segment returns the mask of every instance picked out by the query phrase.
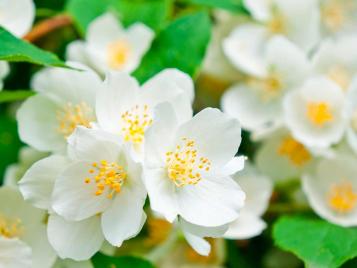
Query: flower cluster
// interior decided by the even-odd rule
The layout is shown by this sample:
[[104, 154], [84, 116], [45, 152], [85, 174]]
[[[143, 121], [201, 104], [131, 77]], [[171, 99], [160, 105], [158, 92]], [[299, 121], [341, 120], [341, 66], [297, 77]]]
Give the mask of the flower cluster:
[[354, 1], [338, 1], [332, 0], [316, 1], [312, 0], [292, 1], [253, 1], [246, 0], [245, 4], [256, 20], [238, 25], [222, 42], [222, 49], [228, 60], [245, 75], [242, 81], [232, 86], [224, 95], [221, 102], [223, 110], [230, 115], [239, 118], [243, 129], [250, 131], [252, 139], [262, 143], [255, 156], [254, 160], [261, 172], [278, 181], [302, 177], [303, 189], [312, 208], [322, 217], [336, 224], [344, 226], [357, 226], [357, 178], [353, 162], [357, 160], [356, 96], [357, 90], [356, 77], [357, 73], [356, 56], [357, 36], [352, 30], [356, 25], [355, 17], [357, 6]]

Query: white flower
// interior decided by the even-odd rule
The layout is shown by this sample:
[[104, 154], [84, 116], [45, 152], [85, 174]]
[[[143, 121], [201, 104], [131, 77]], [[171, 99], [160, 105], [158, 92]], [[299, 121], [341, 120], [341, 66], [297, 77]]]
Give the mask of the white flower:
[[142, 23], [135, 23], [125, 30], [114, 15], [110, 13], [106, 13], [96, 19], [90, 24], [87, 32], [86, 41], [76, 41], [69, 45], [67, 55], [69, 60], [81, 62], [97, 70], [100, 74], [104, 74], [108, 71], [124, 71], [130, 73], [136, 69], [139, 65], [143, 56], [150, 47], [154, 36], [154, 32]]
[[234, 157], [240, 144], [241, 138], [241, 131], [238, 121], [225, 115], [216, 109], [205, 109], [192, 118], [185, 122], [180, 122], [177, 118], [175, 112], [169, 104], [162, 104], [157, 109], [157, 119], [148, 131], [145, 143], [144, 180], [150, 199], [151, 208], [171, 223], [179, 216], [179, 223], [184, 232], [186, 239], [197, 252], [203, 255], [208, 255], [210, 248], [209, 244], [201, 237], [214, 237], [222, 235], [226, 230], [226, 225], [236, 219], [243, 205], [245, 196], [237, 183], [229, 176], [242, 168], [244, 161], [242, 157]]
[[34, 4], [32, 0], [0, 0], [0, 26], [3, 27], [14, 35], [18, 37], [22, 37], [30, 30], [35, 17], [35, 8]]
[[78, 126], [73, 135], [69, 138], [68, 159], [61, 156], [51, 156], [36, 163], [29, 169], [20, 183], [20, 189], [26, 200], [38, 207], [50, 210], [51, 214], [48, 223], [48, 234], [50, 243], [61, 258], [69, 258], [80, 261], [88, 259], [99, 250], [105, 239], [115, 246], [120, 246], [124, 240], [134, 237], [141, 229], [146, 217], [143, 208], [146, 197], [146, 192], [141, 180], [141, 166], [133, 161], [122, 144], [118, 143], [117, 138], [98, 130], [89, 129]]
[[[260, 131], [265, 128], [272, 127], [282, 122], [282, 99], [288, 91], [300, 85], [308, 75], [310, 70], [310, 65], [304, 52], [302, 51], [292, 43], [282, 36], [273, 37], [268, 43], [264, 55], [261, 56], [265, 63], [261, 73], [255, 77], [249, 77], [244, 83], [233, 85], [224, 95], [222, 99], [222, 107], [224, 111], [230, 115], [239, 119], [243, 128], [253, 131]], [[240, 54], [239, 48], [231, 56]]]
[[26, 268], [37, 267], [50, 268], [55, 261], [56, 256], [48, 242], [46, 234], [46, 224], [45, 226], [46, 213], [33, 207], [24, 201], [21, 195], [17, 190], [7, 187], [2, 187], [0, 190], [0, 267], [13, 268]]
[[286, 130], [279, 129], [264, 139], [261, 146], [260, 146], [255, 155], [255, 163], [260, 172], [271, 178], [275, 181], [299, 178], [303, 171], [311, 165], [313, 159], [313, 155], [309, 148], [306, 147], [298, 141]]
[[340, 86], [342, 90], [347, 91], [351, 85], [352, 79], [357, 73], [357, 64], [355, 58], [357, 57], [357, 53], [356, 49], [357, 45], [357, 36], [348, 35], [333, 39], [328, 39], [321, 43], [319, 48], [313, 57], [313, 68], [315, 73], [319, 75], [323, 75], [327, 77], [335, 82]]
[[299, 1], [293, 0], [271, 0], [273, 1], [264, 0], [260, 1], [252, 0], [246, 2], [247, 6], [253, 14], [257, 14], [256, 18], [262, 23], [248, 23], [240, 25], [227, 37], [223, 43], [223, 48], [225, 53], [228, 58], [236, 67], [249, 74], [259, 76], [263, 75], [265, 71], [264, 55], [265, 45], [272, 36], [279, 35], [283, 35], [307, 52], [317, 44], [319, 37], [319, 15], [317, 1], [313, 0], [303, 0]]
[[[66, 139], [78, 125], [89, 127], [91, 122], [96, 121], [94, 108], [95, 102], [96, 92], [100, 90], [102, 83], [99, 77], [93, 72], [89, 70], [81, 71], [69, 69], [57, 68], [47, 68], [36, 74], [32, 82], [32, 87], [37, 92], [36, 96], [31, 97], [24, 102], [18, 111], [17, 116], [20, 139], [40, 151], [59, 151], [64, 150], [66, 143]], [[74, 66], [83, 69], [82, 66]]]
[[345, 227], [357, 225], [357, 167], [356, 165], [357, 157], [347, 154], [340, 153], [331, 158], [321, 160], [317, 165], [314, 171], [307, 174], [303, 177], [303, 189], [308, 199], [310, 204], [316, 213], [323, 218], [331, 222]]
[[4, 185], [10, 186], [13, 187], [17, 187], [17, 183], [22, 177], [30, 166], [37, 161], [47, 156], [49, 154], [42, 152], [40, 152], [30, 147], [25, 146], [20, 149], [19, 156], [19, 162], [15, 164], [12, 164], [8, 166], [5, 172], [4, 179]]
[[346, 134], [347, 141], [353, 151], [357, 154], [357, 78], [355, 78], [351, 83], [350, 89], [348, 92], [346, 96], [347, 108], [348, 120], [348, 124]]
[[251, 165], [246, 164], [243, 171], [236, 174], [233, 177], [242, 188], [246, 195], [245, 205], [241, 211], [239, 218], [229, 226], [229, 228], [223, 237], [230, 239], [247, 239], [259, 235], [265, 229], [267, 225], [261, 218], [268, 206], [272, 191], [273, 186], [269, 178], [261, 174]]
[[0, 61], [0, 91], [2, 90], [3, 86], [3, 82], [2, 80], [8, 75], [9, 71], [9, 67], [8, 63], [4, 61]]
[[289, 128], [294, 138], [306, 146], [310, 147], [327, 148], [333, 144], [339, 143], [344, 133], [346, 125], [345, 102], [343, 93], [339, 87], [335, 83], [324, 77], [316, 77], [307, 80], [303, 86], [297, 90], [290, 93], [284, 100], [284, 109], [285, 123]]
[[102, 129], [121, 137], [124, 142], [129, 143], [135, 156], [141, 159], [143, 151], [143, 144], [146, 130], [155, 120], [153, 112], [155, 106], [160, 103], [168, 101], [174, 106], [175, 110], [181, 121], [191, 117], [192, 113], [191, 101], [193, 101], [194, 94], [193, 83], [190, 77], [181, 71], [174, 69], [166, 69], [149, 80], [140, 87], [137, 81], [125, 73], [113, 72], [107, 75], [104, 89], [98, 92], [96, 104], [96, 113], [98, 121], [98, 126]]
[[321, 0], [320, 9], [321, 16], [322, 28], [325, 34], [330, 34], [337, 35], [343, 33], [353, 33], [357, 24], [357, 2], [353, 0], [346, 0], [342, 1], [338, 0]]

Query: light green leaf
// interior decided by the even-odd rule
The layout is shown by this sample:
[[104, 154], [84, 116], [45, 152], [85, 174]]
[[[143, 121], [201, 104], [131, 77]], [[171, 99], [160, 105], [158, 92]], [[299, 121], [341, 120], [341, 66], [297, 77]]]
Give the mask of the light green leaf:
[[6, 102], [17, 101], [23, 100], [35, 94], [33, 91], [27, 90], [20, 90], [12, 91], [2, 90], [4, 91], [0, 91], [0, 103]]
[[31, 44], [17, 38], [7, 31], [0, 26], [0, 60], [10, 61], [15, 62], [19, 62], [23, 61], [41, 65], [46, 65], [62, 67], [66, 66], [64, 62], [59, 59], [56, 55], [46, 51], [40, 49], [36, 47]]
[[127, 268], [131, 267], [136, 268], [155, 268], [151, 263], [141, 258], [128, 256], [114, 257], [107, 256], [101, 253], [97, 253], [92, 259], [92, 263], [94, 266], [94, 268]]
[[177, 68], [186, 73], [192, 76], [196, 73], [200, 66], [205, 54], [207, 46], [209, 42], [211, 33], [211, 23], [208, 14], [203, 12], [188, 15], [180, 18], [174, 21], [165, 28], [157, 37], [154, 41], [150, 50], [144, 57], [140, 66], [133, 74], [142, 82], [146, 80], [162, 70], [166, 68]]
[[276, 244], [283, 249], [291, 252], [295, 254], [304, 261], [307, 267], [320, 268], [329, 268], [340, 267], [344, 262], [357, 256], [357, 228], [345, 228], [331, 224], [322, 220], [293, 216], [288, 217], [283, 217], [278, 220], [274, 226], [273, 231], [273, 236]]
[[248, 10], [244, 7], [243, 2], [242, 0], [186, 0], [183, 2], [194, 4], [206, 6], [216, 8], [226, 9], [227, 10], [238, 13], [244, 13], [248, 14]]

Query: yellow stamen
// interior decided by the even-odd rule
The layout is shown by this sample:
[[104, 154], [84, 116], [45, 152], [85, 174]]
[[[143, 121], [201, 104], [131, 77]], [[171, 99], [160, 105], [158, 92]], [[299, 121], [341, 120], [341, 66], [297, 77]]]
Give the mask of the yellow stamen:
[[23, 233], [23, 229], [21, 220], [19, 219], [10, 219], [3, 217], [5, 216], [0, 215], [0, 237], [11, 238], [16, 238], [20, 237]]
[[346, 22], [347, 18], [346, 14], [348, 9], [347, 10], [345, 6], [347, 1], [334, 0], [330, 0], [329, 2], [322, 7], [321, 17], [323, 22], [330, 31], [335, 32], [341, 29], [342, 27]]
[[148, 237], [145, 241], [145, 243], [149, 246], [156, 246], [160, 244], [165, 241], [168, 237], [172, 229], [172, 224], [165, 220], [156, 218], [149, 218], [148, 221]]
[[183, 138], [181, 141], [182, 144], [179, 144], [174, 151], [170, 151], [166, 153], [166, 162], [168, 174], [168, 177], [174, 182], [176, 186], [181, 187], [187, 185], [195, 185], [202, 179], [201, 172], [205, 172], [210, 170], [211, 164], [208, 158], [202, 157], [199, 158], [196, 148], [195, 150], [195, 140], [188, 140], [187, 138]]
[[92, 109], [85, 103], [83, 101], [82, 103], [75, 105], [71, 103], [67, 103], [62, 109], [57, 112], [57, 118], [59, 125], [58, 131], [66, 137], [70, 136], [73, 132], [77, 126], [82, 126], [90, 128], [90, 123], [95, 120]]
[[347, 213], [351, 211], [355, 208], [357, 200], [357, 195], [354, 190], [350, 182], [342, 182], [342, 183], [333, 185], [330, 190], [328, 194], [328, 203], [331, 208], [335, 211], [339, 213]]
[[121, 115], [121, 119], [123, 124], [122, 130], [124, 137], [125, 141], [129, 141], [133, 143], [140, 144], [143, 142], [144, 138], [145, 130], [151, 125], [153, 121], [150, 114], [148, 105], [141, 106], [137, 105], [132, 108]]
[[282, 90], [282, 84], [278, 76], [274, 74], [271, 74], [271, 75], [264, 79], [253, 78], [249, 78], [247, 82], [249, 86], [253, 89], [258, 91], [263, 101], [269, 101], [275, 98], [281, 94]]
[[95, 167], [95, 170], [89, 169], [88, 174], [94, 174], [92, 178], [85, 178], [84, 181], [86, 184], [90, 184], [92, 181], [95, 183], [96, 187], [95, 195], [98, 196], [102, 195], [107, 188], [110, 192], [107, 194], [107, 198], [112, 199], [115, 194], [121, 192], [121, 189], [124, 183], [127, 178], [127, 174], [124, 170], [124, 168], [116, 163], [109, 163], [102, 159], [99, 163], [92, 163], [91, 167]]
[[309, 102], [307, 106], [307, 118], [315, 125], [321, 127], [325, 125], [327, 123], [333, 121], [334, 118], [329, 104], [325, 102]]
[[129, 58], [131, 53], [131, 48], [128, 42], [124, 40], [119, 40], [109, 44], [107, 50], [107, 54], [108, 64], [110, 68], [117, 70], [123, 69], [123, 68], [128, 61]]
[[308, 150], [300, 143], [290, 136], [288, 136], [282, 141], [278, 149], [278, 154], [287, 157], [292, 164], [299, 167], [304, 165], [309, 161], [311, 160], [311, 156]]
[[286, 24], [285, 19], [282, 15], [278, 14], [275, 14], [273, 18], [269, 21], [267, 26], [268, 26], [269, 31], [273, 34], [282, 34], [286, 32]]

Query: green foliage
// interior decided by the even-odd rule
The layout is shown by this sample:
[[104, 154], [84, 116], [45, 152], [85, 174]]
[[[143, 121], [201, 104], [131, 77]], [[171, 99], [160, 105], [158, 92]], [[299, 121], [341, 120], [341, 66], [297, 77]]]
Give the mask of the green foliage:
[[10, 33], [1, 27], [0, 28], [0, 60], [10, 61], [14, 62], [18, 62], [22, 61], [42, 65], [47, 65], [54, 66], [65, 67], [65, 63], [59, 59], [56, 55], [46, 51], [40, 49], [26, 42], [15, 37]]
[[185, 0], [184, 2], [193, 4], [202, 5], [215, 8], [219, 8], [224, 9], [238, 13], [244, 13], [248, 14], [248, 10], [244, 7], [243, 2], [242, 0]]
[[101, 253], [97, 253], [92, 259], [92, 262], [94, 266], [94, 268], [127, 268], [131, 267], [140, 268], [155, 268], [151, 263], [141, 258], [128, 256], [114, 257], [107, 256]]
[[8, 91], [4, 90], [5, 91], [0, 91], [0, 103], [7, 102], [23, 100], [33, 95], [34, 93], [33, 91], [25, 90]]
[[304, 261], [307, 267], [320, 268], [327, 268], [340, 267], [344, 262], [357, 256], [357, 228], [345, 228], [331, 224], [322, 220], [293, 216], [280, 218], [274, 226], [273, 232], [273, 236], [276, 244], [283, 249], [291, 252], [295, 254]]
[[203, 12], [199, 12], [182, 17], [174, 21], [165, 28], [157, 37], [154, 41], [150, 50], [143, 59], [141, 64], [134, 74], [139, 80], [143, 82], [157, 73], [166, 68], [177, 68], [184, 72], [185, 72], [192, 76], [196, 73], [202, 61], [208, 44], [210, 39], [211, 29], [211, 23], [208, 14]]

